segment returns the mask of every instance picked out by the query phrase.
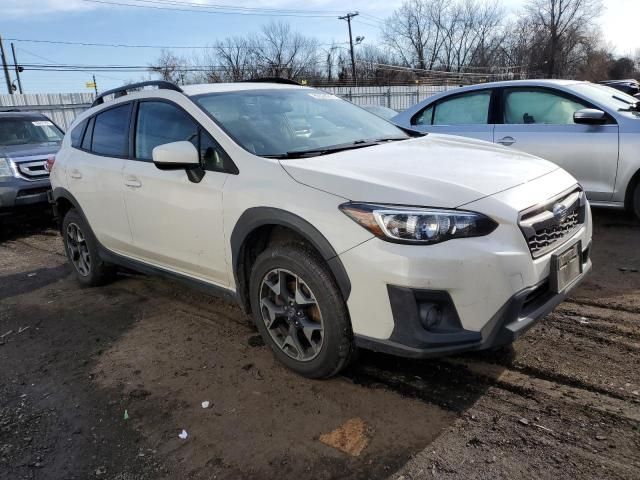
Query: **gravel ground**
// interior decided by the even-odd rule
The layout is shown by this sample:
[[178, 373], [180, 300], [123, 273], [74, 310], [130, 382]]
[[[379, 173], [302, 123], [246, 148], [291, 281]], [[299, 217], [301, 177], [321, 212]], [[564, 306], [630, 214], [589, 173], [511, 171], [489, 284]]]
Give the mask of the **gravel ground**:
[[[351, 479], [502, 478], [640, 478], [640, 225], [619, 212], [595, 211], [594, 271], [573, 296], [509, 349], [495, 353], [472, 354], [427, 361], [409, 361], [365, 352], [343, 376], [327, 381], [308, 381], [289, 372], [276, 363], [254, 329], [236, 306], [162, 279], [124, 273], [110, 286], [82, 290], [71, 276], [57, 232], [45, 221], [2, 228], [0, 243], [0, 479], [174, 479], [347, 478]], [[188, 438], [178, 438], [183, 429]]]

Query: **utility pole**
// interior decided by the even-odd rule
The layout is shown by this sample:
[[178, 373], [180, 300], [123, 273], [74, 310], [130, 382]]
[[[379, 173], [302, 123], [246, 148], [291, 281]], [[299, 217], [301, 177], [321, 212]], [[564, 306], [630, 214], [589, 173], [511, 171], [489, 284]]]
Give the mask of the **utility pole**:
[[18, 87], [20, 95], [21, 94], [23, 94], [23, 90], [20, 77], [20, 68], [17, 61], [14, 44], [12, 41], [11, 46], [12, 53], [15, 71], [17, 79]]
[[0, 55], [3, 67], [4, 73], [7, 89], [9, 94], [13, 95], [13, 89], [11, 83], [11, 79], [5, 54], [1, 36], [0, 37]]
[[98, 91], [97, 86], [95, 75], [92, 75], [93, 81], [94, 89], [96, 96], [98, 95]]
[[356, 82], [356, 70], [354, 54], [354, 48], [352, 36], [351, 21], [352, 18], [359, 15], [359, 12], [353, 12], [337, 18], [342, 20], [346, 20], [348, 24], [349, 37], [350, 49], [351, 62], [352, 66], [352, 77], [355, 84]]

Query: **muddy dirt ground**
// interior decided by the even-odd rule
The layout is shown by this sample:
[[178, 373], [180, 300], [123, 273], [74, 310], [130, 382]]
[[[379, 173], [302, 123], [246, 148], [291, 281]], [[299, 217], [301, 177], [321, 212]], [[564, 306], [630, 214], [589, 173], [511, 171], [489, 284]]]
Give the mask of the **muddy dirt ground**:
[[[59, 235], [48, 222], [24, 222], [1, 230], [0, 249], [0, 479], [292, 479], [563, 478], [640, 478], [640, 225], [621, 213], [595, 210], [594, 272], [574, 295], [509, 349], [495, 353], [472, 354], [427, 361], [409, 361], [365, 352], [343, 376], [327, 381], [310, 381], [294, 375], [276, 363], [238, 307], [165, 280], [127, 273], [106, 288], [80, 289], [67, 265]], [[356, 433], [366, 446], [357, 457], [322, 443], [319, 438], [353, 419], [364, 422], [364, 430]], [[177, 436], [184, 429], [189, 435], [184, 441]]]

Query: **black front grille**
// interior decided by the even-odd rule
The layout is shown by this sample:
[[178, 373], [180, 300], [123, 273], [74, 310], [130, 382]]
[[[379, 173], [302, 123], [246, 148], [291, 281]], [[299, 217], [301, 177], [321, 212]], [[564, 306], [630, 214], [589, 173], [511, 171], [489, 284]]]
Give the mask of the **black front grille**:
[[586, 205], [586, 199], [583, 191], [577, 188], [558, 196], [542, 205], [531, 208], [521, 214], [519, 223], [525, 237], [533, 258], [541, 256], [562, 243], [577, 231], [584, 222]]

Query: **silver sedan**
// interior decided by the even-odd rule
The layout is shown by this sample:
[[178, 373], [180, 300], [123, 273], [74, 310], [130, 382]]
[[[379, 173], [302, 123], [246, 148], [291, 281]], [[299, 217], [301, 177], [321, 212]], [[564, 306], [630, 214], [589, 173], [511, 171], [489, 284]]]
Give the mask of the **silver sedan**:
[[587, 82], [559, 80], [524, 80], [481, 84], [452, 90], [435, 95], [397, 115], [392, 121], [402, 127], [428, 132], [466, 136], [496, 143], [547, 159], [566, 169], [580, 181], [592, 205], [617, 208], [627, 208], [640, 218], [640, 100], [612, 88]]

